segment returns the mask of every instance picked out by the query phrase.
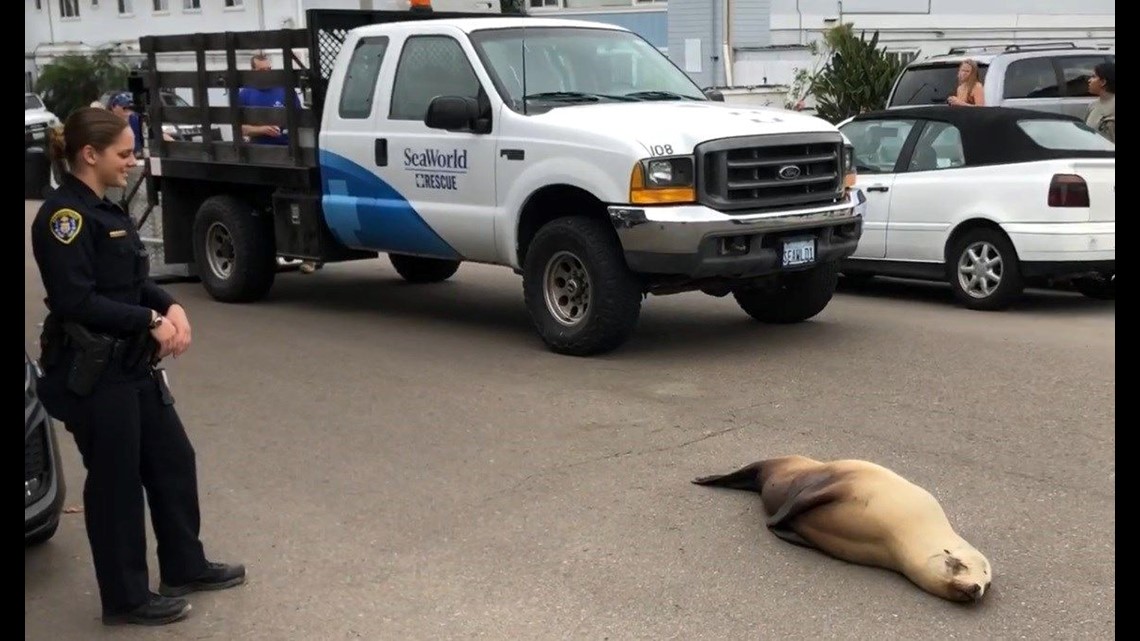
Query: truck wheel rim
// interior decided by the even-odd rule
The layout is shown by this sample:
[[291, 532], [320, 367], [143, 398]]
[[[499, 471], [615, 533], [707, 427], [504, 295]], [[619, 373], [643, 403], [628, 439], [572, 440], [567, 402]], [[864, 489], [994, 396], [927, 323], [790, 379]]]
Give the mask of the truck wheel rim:
[[570, 252], [560, 251], [550, 258], [546, 265], [544, 273], [544, 295], [548, 310], [553, 317], [560, 323], [567, 326], [577, 325], [586, 318], [592, 301], [592, 289], [588, 273], [580, 259]]
[[973, 298], [981, 299], [988, 298], [997, 290], [1001, 283], [1003, 272], [1003, 262], [1001, 254], [993, 244], [985, 241], [979, 241], [970, 244], [962, 253], [958, 262], [958, 280], [963, 291]]
[[216, 222], [210, 225], [206, 233], [207, 262], [214, 275], [220, 279], [228, 279], [232, 273], [235, 259], [232, 238], [227, 228], [221, 223]]

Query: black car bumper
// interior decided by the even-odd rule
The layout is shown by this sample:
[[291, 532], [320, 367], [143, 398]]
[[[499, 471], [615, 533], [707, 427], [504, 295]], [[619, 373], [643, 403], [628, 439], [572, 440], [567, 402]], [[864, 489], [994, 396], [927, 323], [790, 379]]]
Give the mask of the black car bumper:
[[58, 525], [66, 494], [60, 449], [54, 422], [36, 395], [34, 380], [30, 386], [26, 380], [25, 399], [25, 542], [36, 541], [49, 537]]

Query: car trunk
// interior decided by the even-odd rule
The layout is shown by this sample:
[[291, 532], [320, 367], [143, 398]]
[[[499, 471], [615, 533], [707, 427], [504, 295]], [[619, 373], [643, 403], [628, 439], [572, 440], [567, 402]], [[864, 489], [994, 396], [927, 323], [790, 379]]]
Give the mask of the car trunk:
[[1083, 177], [1088, 186], [1090, 207], [1089, 218], [1090, 222], [1115, 222], [1115, 159], [1088, 159], [1072, 160], [1073, 173]]

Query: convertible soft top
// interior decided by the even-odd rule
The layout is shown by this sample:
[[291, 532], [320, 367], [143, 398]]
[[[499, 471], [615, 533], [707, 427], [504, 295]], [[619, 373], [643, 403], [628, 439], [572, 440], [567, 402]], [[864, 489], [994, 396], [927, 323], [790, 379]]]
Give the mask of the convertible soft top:
[[1074, 122], [1085, 128], [1082, 120], [1068, 115], [1036, 110], [1006, 107], [969, 107], [937, 105], [875, 111], [857, 115], [852, 121], [908, 119], [919, 119], [944, 122], [953, 125], [960, 133], [967, 166], [1004, 164], [1052, 159], [1077, 158], [1115, 158], [1115, 151], [1095, 150], [1055, 149], [1041, 146], [1017, 124], [1027, 120], [1046, 120]]

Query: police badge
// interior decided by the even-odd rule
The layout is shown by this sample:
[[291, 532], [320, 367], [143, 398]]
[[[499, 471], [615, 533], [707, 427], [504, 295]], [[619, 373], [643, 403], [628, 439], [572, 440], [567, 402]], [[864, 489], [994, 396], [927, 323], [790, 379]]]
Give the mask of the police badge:
[[71, 209], [60, 209], [51, 216], [49, 223], [52, 235], [63, 244], [70, 244], [78, 234], [82, 226], [82, 218], [79, 213]]

